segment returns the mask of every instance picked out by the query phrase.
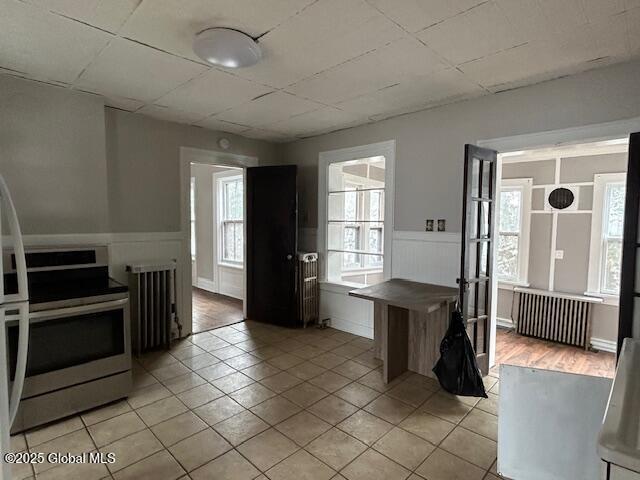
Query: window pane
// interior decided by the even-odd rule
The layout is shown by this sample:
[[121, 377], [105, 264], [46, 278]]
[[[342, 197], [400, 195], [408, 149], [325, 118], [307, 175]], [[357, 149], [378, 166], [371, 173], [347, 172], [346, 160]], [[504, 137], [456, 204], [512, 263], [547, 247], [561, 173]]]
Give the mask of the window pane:
[[346, 281], [353, 283], [372, 284], [382, 280], [383, 254], [385, 163], [384, 157], [380, 156], [333, 163], [328, 167], [328, 189], [327, 210], [328, 222], [326, 232], [326, 239], [328, 250], [338, 250], [327, 254], [327, 275], [329, 280]]
[[344, 220], [351, 221], [356, 221], [358, 217], [357, 207], [358, 204], [357, 199], [358, 194], [354, 192], [349, 192], [344, 194]]
[[[359, 227], [351, 226], [344, 226], [343, 249], [346, 250], [359, 250]], [[345, 253], [343, 257], [343, 264], [345, 268], [354, 268], [360, 266], [360, 255], [353, 253]]]
[[497, 265], [497, 269], [499, 278], [510, 280], [518, 280], [518, 258], [519, 238], [515, 235], [506, 235], [500, 234], [498, 240]]
[[377, 221], [382, 219], [382, 213], [381, 209], [382, 203], [382, 191], [370, 191], [369, 194], [369, 219], [372, 220]]
[[233, 224], [231, 223], [223, 223], [223, 260], [233, 260], [235, 244]]
[[[374, 227], [369, 230], [369, 238], [368, 251], [375, 252], [383, 252], [383, 244], [382, 227]], [[367, 260], [367, 267], [378, 267], [383, 265], [383, 257], [379, 255], [368, 255], [364, 258]]]
[[194, 256], [196, 255], [196, 236], [195, 225], [195, 221], [191, 220], [191, 255]]
[[608, 218], [606, 220], [605, 234], [610, 237], [622, 237], [623, 233], [624, 213], [625, 185], [619, 184], [609, 184], [607, 186], [606, 197]]
[[225, 209], [225, 219], [230, 220], [241, 220], [243, 212], [243, 190], [242, 179], [236, 180], [224, 183], [224, 187], [225, 197], [224, 201]]
[[500, 232], [519, 232], [521, 221], [521, 214], [522, 190], [508, 190], [501, 192], [500, 203]]
[[611, 240], [605, 241], [604, 250], [604, 278], [602, 291], [607, 293], [618, 294], [620, 287], [621, 259], [622, 255], [622, 241]]
[[191, 221], [195, 221], [195, 178], [191, 178], [190, 189], [190, 215]]
[[234, 260], [238, 262], [243, 262], [243, 223], [234, 223], [235, 235], [235, 244], [234, 249], [235, 251]]

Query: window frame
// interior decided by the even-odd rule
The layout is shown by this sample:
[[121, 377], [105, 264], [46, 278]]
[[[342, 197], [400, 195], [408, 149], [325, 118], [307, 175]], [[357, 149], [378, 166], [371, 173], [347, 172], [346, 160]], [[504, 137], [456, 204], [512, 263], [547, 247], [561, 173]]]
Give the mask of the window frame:
[[[512, 179], [501, 179], [499, 187], [498, 198], [501, 199], [502, 192], [518, 190], [522, 192], [520, 225], [518, 235], [519, 239], [518, 246], [518, 270], [516, 279], [505, 279], [498, 276], [496, 268], [496, 274], [499, 284], [505, 285], [522, 286], [529, 286], [528, 279], [529, 254], [530, 246], [530, 232], [532, 201], [532, 196], [533, 178], [514, 178]], [[496, 228], [498, 240], [501, 234], [499, 214], [501, 206], [499, 200], [498, 207], [498, 218], [496, 224]], [[496, 247], [496, 266], [497, 264], [498, 251]]]
[[607, 213], [607, 187], [611, 184], [621, 184], [626, 187], [626, 173], [607, 173], [594, 175], [591, 232], [588, 273], [588, 289], [585, 295], [599, 297], [604, 299], [606, 304], [615, 305], [619, 305], [619, 294], [603, 291], [604, 259], [604, 224]]
[[[328, 278], [328, 203], [329, 199], [328, 178], [329, 167], [334, 163], [343, 162], [378, 156], [383, 156], [385, 160], [384, 220], [378, 223], [383, 224], [383, 248], [381, 254], [383, 258], [382, 271], [384, 281], [390, 279], [392, 270], [392, 251], [394, 195], [395, 157], [395, 140], [323, 152], [319, 153], [318, 180], [318, 237], [317, 242], [320, 259], [320, 282], [351, 287], [362, 285], [354, 283]], [[361, 232], [361, 241], [365, 241], [367, 237], [367, 232]], [[372, 269], [364, 266], [357, 271], [365, 272]], [[377, 271], [381, 267], [375, 267]]]
[[[242, 247], [242, 261], [224, 258], [225, 244], [225, 237], [224, 235], [225, 225], [229, 224], [240, 225], [244, 236], [245, 206], [244, 183], [244, 177], [243, 173], [231, 172], [214, 173], [216, 184], [216, 192], [217, 216], [215, 224], [217, 241], [217, 265], [236, 268], [244, 268], [244, 238]], [[242, 205], [242, 217], [240, 220], [236, 219], [226, 219], [225, 185], [237, 182], [239, 181], [243, 186]]]
[[196, 230], [197, 226], [196, 221], [197, 214], [196, 195], [196, 177], [191, 175], [190, 180], [190, 203], [189, 207], [190, 225], [190, 233], [191, 237], [190, 242], [191, 258], [192, 262], [195, 261], [197, 253], [197, 234]]

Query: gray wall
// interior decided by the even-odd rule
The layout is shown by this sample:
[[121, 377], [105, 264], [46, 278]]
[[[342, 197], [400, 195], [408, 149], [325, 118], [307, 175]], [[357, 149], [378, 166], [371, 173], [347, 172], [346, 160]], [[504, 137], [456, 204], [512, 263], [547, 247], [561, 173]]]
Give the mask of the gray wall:
[[[569, 214], [559, 213], [556, 240], [556, 250], [564, 250], [564, 258], [555, 261], [554, 280], [554, 287], [556, 291], [582, 295], [587, 290], [591, 225], [591, 213]], [[531, 214], [531, 224], [528, 279], [531, 287], [545, 290], [549, 288], [549, 269], [551, 246], [551, 232], [552, 214]], [[595, 174], [606, 173], [617, 173], [626, 171], [627, 155], [622, 153], [612, 154], [561, 158], [560, 183], [583, 182], [593, 182]], [[503, 164], [502, 175], [503, 179], [524, 178], [533, 178], [533, 185], [554, 183], [555, 160], [540, 160], [538, 161]], [[617, 337], [618, 307], [607, 305], [598, 305], [594, 307], [592, 335], [597, 338], [614, 341]], [[511, 319], [513, 292], [506, 289], [498, 289], [497, 315], [501, 318]], [[593, 186], [581, 186], [579, 194], [579, 209], [591, 210], [593, 205]], [[542, 189], [532, 189], [532, 209], [543, 210], [544, 194]]]
[[104, 107], [102, 100], [95, 96], [19, 79], [10, 76], [0, 75], [0, 171], [11, 189], [23, 232], [27, 234], [52, 234], [105, 232], [109, 231], [105, 151]]
[[56, 234], [122, 232], [159, 232], [180, 230], [179, 167], [179, 147], [184, 146], [218, 150], [217, 141], [223, 136], [231, 140], [230, 152], [258, 157], [260, 162], [277, 163], [278, 146], [265, 142], [150, 118], [105, 107], [101, 97], [0, 74], [0, 171], [11, 189], [25, 234]]
[[259, 157], [260, 163], [278, 163], [277, 146], [266, 142], [249, 139], [226, 133], [214, 132], [199, 128], [157, 120], [106, 107], [108, 187], [111, 229], [115, 232], [163, 231], [180, 231], [180, 183], [179, 147], [183, 146], [214, 150], [219, 150], [216, 143], [223, 136], [231, 141], [230, 153]]
[[425, 218], [446, 218], [449, 231], [460, 231], [463, 145], [480, 140], [573, 127], [640, 116], [640, 96], [637, 92], [640, 75], [640, 61], [610, 67], [531, 86], [398, 117], [379, 122], [286, 144], [283, 149], [283, 161], [299, 165], [300, 201], [300, 218], [303, 227], [317, 227], [317, 165], [319, 152], [393, 139], [397, 142], [396, 167], [395, 230], [423, 230]]

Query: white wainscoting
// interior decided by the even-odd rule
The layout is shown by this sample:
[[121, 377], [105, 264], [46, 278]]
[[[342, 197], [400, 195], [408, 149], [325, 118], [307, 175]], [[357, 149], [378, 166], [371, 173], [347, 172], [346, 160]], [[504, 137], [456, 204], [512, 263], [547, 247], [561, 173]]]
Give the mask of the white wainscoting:
[[[460, 233], [395, 231], [393, 235], [392, 256], [392, 277], [455, 287], [460, 265]], [[353, 288], [333, 284], [321, 283], [320, 314], [321, 319], [330, 318], [332, 326], [337, 329], [372, 338], [373, 334], [373, 307], [372, 302], [348, 296], [348, 291]], [[299, 244], [306, 250], [315, 251], [315, 240], [317, 236], [315, 229], [307, 229], [300, 231]]]
[[341, 285], [322, 283], [320, 286], [320, 319], [330, 318], [330, 324], [333, 328], [369, 338], [373, 338], [373, 303], [366, 300], [348, 296], [348, 292], [354, 288]]
[[393, 236], [392, 263], [392, 278], [402, 278], [420, 282], [456, 287], [456, 279], [459, 275], [460, 269], [460, 245], [461, 233], [452, 232], [427, 232], [395, 231]]
[[215, 270], [217, 278], [217, 282], [205, 277], [198, 277], [196, 281], [195, 286], [201, 289], [214, 293], [220, 294], [242, 300], [244, 299], [244, 280], [243, 269], [223, 265], [219, 265]]
[[244, 280], [243, 269], [236, 268], [220, 265], [218, 268], [218, 293], [242, 300], [244, 297]]

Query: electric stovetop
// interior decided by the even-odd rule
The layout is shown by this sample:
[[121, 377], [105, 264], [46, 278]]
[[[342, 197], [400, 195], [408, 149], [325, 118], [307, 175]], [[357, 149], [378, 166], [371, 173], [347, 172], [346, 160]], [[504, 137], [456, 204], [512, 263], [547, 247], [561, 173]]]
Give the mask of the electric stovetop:
[[[79, 298], [94, 297], [128, 292], [127, 286], [109, 277], [107, 267], [94, 267], [78, 269], [28, 272], [29, 303], [34, 304], [55, 302]], [[17, 292], [17, 278], [14, 272], [5, 275], [5, 291], [9, 294]]]

